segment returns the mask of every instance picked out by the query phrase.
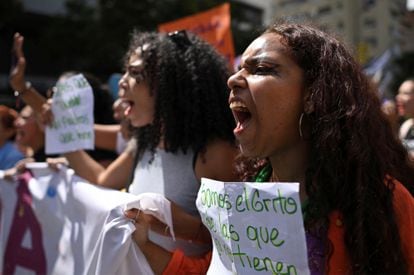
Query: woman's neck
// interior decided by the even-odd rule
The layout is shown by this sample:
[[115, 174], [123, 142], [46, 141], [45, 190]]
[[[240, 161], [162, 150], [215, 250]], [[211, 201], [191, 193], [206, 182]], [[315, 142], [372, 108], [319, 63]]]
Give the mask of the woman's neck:
[[286, 182], [299, 182], [300, 189], [300, 193], [301, 201], [304, 201], [307, 197], [305, 190], [306, 171], [308, 164], [308, 151], [305, 143], [294, 147], [287, 151], [281, 152], [268, 157], [270, 161], [273, 171], [271, 178], [273, 181]]

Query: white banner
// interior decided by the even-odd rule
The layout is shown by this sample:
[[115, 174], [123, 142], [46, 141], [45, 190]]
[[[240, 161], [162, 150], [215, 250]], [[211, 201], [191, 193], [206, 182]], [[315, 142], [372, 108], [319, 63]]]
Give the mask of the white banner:
[[128, 193], [97, 187], [74, 175], [72, 170], [63, 168], [60, 172], [53, 172], [44, 166], [43, 168], [33, 168], [20, 176], [14, 181], [7, 181], [0, 178], [0, 274], [137, 274], [153, 274], [142, 253], [133, 241], [130, 235], [135, 230], [135, 226], [122, 214], [126, 204], [133, 204], [137, 197]]
[[203, 178], [197, 199], [197, 205], [203, 221], [211, 233], [213, 241], [213, 251], [212, 260], [207, 274], [309, 274], [305, 235], [299, 195], [299, 183], [254, 183], [244, 182], [224, 183]]

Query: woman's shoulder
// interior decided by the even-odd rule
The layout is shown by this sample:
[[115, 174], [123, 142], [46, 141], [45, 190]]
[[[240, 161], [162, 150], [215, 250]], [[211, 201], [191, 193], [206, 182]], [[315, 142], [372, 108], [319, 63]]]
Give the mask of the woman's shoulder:
[[[405, 188], [403, 184], [402, 184], [398, 181], [395, 180], [394, 183], [393, 199], [394, 207], [398, 207], [397, 211], [401, 208], [402, 211], [405, 212], [404, 208], [407, 209], [407, 207], [414, 210], [414, 198], [410, 192]], [[412, 212], [413, 218], [414, 216], [414, 212]]]
[[400, 236], [401, 240], [402, 249], [406, 259], [408, 266], [409, 274], [414, 274], [414, 212], [414, 198], [408, 190], [399, 182], [395, 180], [394, 182], [395, 186], [393, 193], [393, 203]]
[[413, 230], [414, 233], [414, 198], [410, 192], [405, 188], [403, 184], [394, 179], [393, 202], [394, 209], [397, 219], [398, 224], [408, 224]]
[[239, 153], [239, 151], [236, 145], [228, 141], [216, 139], [208, 143], [204, 152], [198, 153], [197, 158], [195, 164], [195, 170], [197, 178], [206, 177], [218, 180], [227, 181], [232, 181], [236, 180], [233, 167], [234, 161], [236, 157]]

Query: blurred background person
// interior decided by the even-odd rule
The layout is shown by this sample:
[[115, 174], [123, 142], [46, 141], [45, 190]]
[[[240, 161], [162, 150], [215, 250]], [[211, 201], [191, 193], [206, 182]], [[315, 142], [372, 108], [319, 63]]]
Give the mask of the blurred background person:
[[24, 153], [25, 157], [34, 159], [34, 161], [41, 162], [46, 161], [46, 155], [44, 149], [45, 144], [44, 129], [40, 116], [34, 112], [33, 108], [27, 105], [20, 112], [18, 117], [15, 122], [16, 132], [16, 143], [20, 150]]
[[15, 110], [3, 105], [0, 105], [0, 170], [8, 169], [12, 167], [20, 160], [24, 158], [23, 154], [17, 147], [14, 142], [15, 134], [16, 134], [15, 121], [19, 115]]
[[[45, 120], [45, 114], [50, 110], [50, 106], [47, 102], [46, 98], [39, 93], [26, 79], [25, 73], [27, 61], [23, 49], [24, 36], [16, 32], [13, 39], [13, 45], [12, 56], [16, 59], [16, 63], [12, 65], [9, 78], [10, 86], [15, 90], [15, 94], [27, 104], [22, 110], [19, 118], [16, 124], [17, 128], [17, 142], [19, 146], [25, 150], [28, 157], [32, 157], [35, 161], [40, 162], [46, 161], [46, 156], [44, 151], [45, 141], [44, 126]], [[115, 124], [116, 122], [114, 118], [112, 109], [113, 101], [112, 95], [99, 79], [90, 73], [77, 71], [66, 71], [61, 74], [56, 82], [63, 81], [69, 77], [82, 73], [90, 85], [94, 96], [94, 117], [95, 123], [104, 124]], [[117, 156], [115, 150], [97, 149], [85, 151], [106, 168]], [[48, 92], [52, 97], [54, 88], [51, 88]]]
[[414, 129], [413, 125], [414, 111], [414, 78], [408, 78], [401, 84], [398, 90], [398, 94], [396, 95], [396, 99], [398, 114], [405, 119], [401, 125], [399, 129], [399, 136], [400, 138], [408, 149], [411, 157], [414, 157]]
[[399, 132], [400, 123], [400, 119], [398, 114], [397, 107], [395, 100], [391, 99], [384, 99], [381, 105], [381, 108], [386, 117], [390, 124], [392, 129], [396, 136], [398, 136]]

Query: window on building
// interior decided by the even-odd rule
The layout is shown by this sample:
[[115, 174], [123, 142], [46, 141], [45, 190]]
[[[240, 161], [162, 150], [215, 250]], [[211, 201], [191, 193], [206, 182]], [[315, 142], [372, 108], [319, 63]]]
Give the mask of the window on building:
[[309, 1], [307, 0], [284, 0], [280, 1], [280, 6], [284, 7], [292, 4], [303, 3]]
[[374, 7], [376, 3], [376, 0], [363, 0], [362, 3], [362, 9], [365, 10], [365, 11]]
[[377, 26], [377, 22], [376, 19], [372, 18], [365, 18], [363, 21], [363, 23], [364, 27], [371, 28], [375, 28]]
[[323, 16], [331, 13], [332, 9], [331, 6], [325, 5], [327, 6], [323, 6], [318, 9], [318, 16]]
[[378, 43], [378, 41], [376, 37], [367, 37], [365, 40], [365, 42], [371, 46], [371, 47], [376, 48]]

